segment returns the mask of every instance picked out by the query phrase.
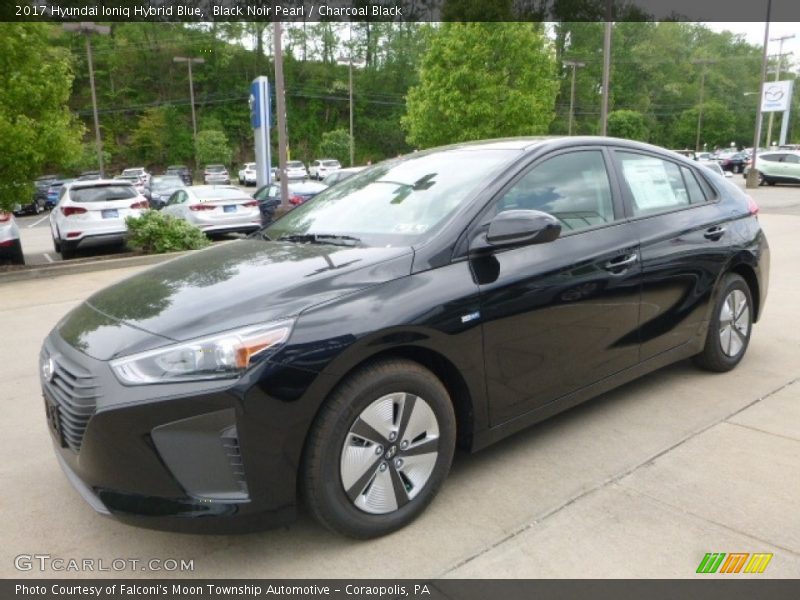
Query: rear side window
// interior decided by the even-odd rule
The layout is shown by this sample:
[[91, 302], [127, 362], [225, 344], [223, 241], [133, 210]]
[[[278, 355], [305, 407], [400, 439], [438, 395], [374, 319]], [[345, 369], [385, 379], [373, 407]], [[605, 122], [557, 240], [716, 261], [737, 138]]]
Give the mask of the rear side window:
[[550, 214], [559, 220], [565, 232], [601, 225], [614, 221], [614, 216], [611, 189], [603, 155], [599, 150], [571, 152], [554, 157], [536, 165], [506, 192], [499, 201], [496, 212], [519, 209], [538, 210]]
[[686, 167], [680, 167], [684, 180], [691, 204], [697, 204], [705, 202], [707, 198], [696, 177], [693, 171]]
[[796, 155], [786, 155], [783, 160], [782, 162], [790, 164], [796, 164], [800, 163], [800, 158]]
[[70, 198], [73, 202], [80, 203], [102, 202], [128, 199], [137, 197], [137, 193], [133, 187], [129, 185], [106, 185], [108, 186], [89, 187], [74, 189], [70, 190]]
[[[634, 215], [638, 216], [656, 213], [689, 206], [691, 197], [680, 168], [677, 164], [655, 157], [636, 153], [622, 152], [616, 152], [621, 164], [623, 177], [631, 193]], [[704, 201], [700, 191], [700, 198]]]
[[784, 155], [780, 154], [765, 154], [763, 155], [758, 155], [757, 159], [769, 162], [780, 162]]

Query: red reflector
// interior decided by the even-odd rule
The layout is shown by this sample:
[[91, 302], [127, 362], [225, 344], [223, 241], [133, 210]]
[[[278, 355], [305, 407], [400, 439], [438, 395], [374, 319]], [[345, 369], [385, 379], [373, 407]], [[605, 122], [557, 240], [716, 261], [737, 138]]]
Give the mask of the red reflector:
[[6, 240], [8, 241], [4, 241], [0, 242], [0, 247], [9, 247], [13, 245], [15, 240]]
[[133, 209], [148, 209], [149, 205], [148, 201], [144, 200], [145, 201], [134, 202], [136, 203], [131, 204], [130, 208]]
[[62, 212], [65, 216], [69, 216], [75, 214], [83, 214], [87, 212], [87, 209], [80, 207], [70, 206], [66, 206], [61, 208]]
[[248, 207], [257, 207], [258, 205], [258, 201], [254, 200], [253, 201], [249, 201], [243, 204], [243, 206]]
[[289, 200], [289, 203], [295, 206], [302, 204], [304, 200], [303, 197], [295, 195], [296, 196], [292, 196]]
[[189, 209], [196, 212], [199, 211], [204, 211], [215, 210], [216, 206], [209, 204], [194, 204], [189, 206]]
[[752, 215], [757, 215], [758, 211], [759, 211], [759, 207], [755, 201], [752, 197], [748, 196], [747, 198], [748, 202], [748, 206], [749, 214]]
[[68, 232], [66, 235], [67, 238], [72, 238], [80, 236], [83, 233], [81, 232]]

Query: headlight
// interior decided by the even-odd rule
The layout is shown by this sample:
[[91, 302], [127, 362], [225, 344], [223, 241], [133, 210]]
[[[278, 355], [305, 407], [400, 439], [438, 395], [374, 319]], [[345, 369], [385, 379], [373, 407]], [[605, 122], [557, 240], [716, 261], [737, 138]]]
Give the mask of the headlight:
[[131, 385], [234, 378], [239, 376], [256, 361], [261, 359], [289, 338], [293, 321], [281, 321], [262, 326], [248, 327], [173, 345], [111, 361], [110, 365], [118, 378], [124, 384]]

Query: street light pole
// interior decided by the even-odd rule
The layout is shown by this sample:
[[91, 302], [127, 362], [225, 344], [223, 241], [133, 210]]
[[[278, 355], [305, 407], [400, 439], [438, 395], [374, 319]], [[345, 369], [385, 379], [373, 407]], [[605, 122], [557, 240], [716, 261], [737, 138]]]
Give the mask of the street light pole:
[[565, 65], [572, 68], [571, 80], [570, 103], [569, 116], [568, 135], [572, 136], [573, 132], [574, 114], [575, 89], [576, 83], [576, 70], [585, 66], [585, 63], [577, 61], [564, 61]]
[[281, 208], [287, 211], [290, 207], [288, 193], [288, 184], [286, 172], [287, 154], [287, 138], [286, 115], [284, 81], [281, 34], [282, 30], [281, 22], [277, 20], [273, 22], [274, 33], [273, 37], [274, 47], [275, 82], [276, 92], [276, 122], [278, 130], [279, 146], [279, 167], [281, 194]]
[[756, 118], [752, 160], [746, 181], [746, 188], [758, 188], [757, 155], [761, 134], [762, 102], [764, 91], [767, 69], [768, 55], [769, 32], [771, 12], [771, 4], [772, 0], [767, 0], [767, 7], [763, 48], [762, 64], [761, 75], [759, 85], [759, 98], [757, 114]]
[[193, 139], [196, 144], [197, 129], [193, 85], [193, 79], [192, 64], [202, 64], [205, 62], [203, 58], [191, 57], [182, 57], [178, 56], [173, 58], [173, 62], [180, 63], [186, 62], [188, 66], [188, 73], [190, 97], [191, 112], [193, 132]]
[[610, 73], [611, 51], [612, 24], [613, 14], [613, 0], [607, 0], [606, 9], [606, 17], [604, 33], [603, 58], [602, 90], [600, 135], [606, 136], [607, 132], [609, 101]]
[[[770, 38], [770, 41], [778, 41], [779, 43], [778, 61], [775, 74], [775, 82], [779, 81], [780, 73], [784, 55], [783, 48], [784, 41], [795, 38], [795, 34], [787, 35], [774, 38]], [[770, 147], [774, 116], [775, 112], [774, 111], [770, 111], [768, 119], [766, 146], [768, 150]]]
[[98, 165], [101, 178], [105, 176], [102, 145], [102, 139], [100, 129], [97, 105], [96, 91], [93, 68], [92, 49], [90, 39], [91, 34], [109, 35], [111, 27], [107, 26], [97, 25], [92, 22], [83, 22], [79, 23], [63, 23], [63, 30], [77, 32], [85, 35], [85, 41], [89, 74], [91, 95], [92, 101]]

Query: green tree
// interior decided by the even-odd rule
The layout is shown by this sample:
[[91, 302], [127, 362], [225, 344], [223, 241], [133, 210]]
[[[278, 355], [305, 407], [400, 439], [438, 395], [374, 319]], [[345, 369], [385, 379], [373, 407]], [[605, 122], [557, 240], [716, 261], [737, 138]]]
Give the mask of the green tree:
[[[717, 147], [728, 147], [734, 139], [735, 131], [735, 120], [733, 112], [718, 102], [706, 102], [703, 108], [702, 128], [700, 134], [700, 145], [711, 150]], [[673, 143], [675, 147], [686, 148], [694, 148], [696, 140], [699, 107], [694, 107], [682, 112], [676, 123]]]
[[3, 149], [0, 153], [0, 208], [8, 209], [32, 193], [32, 180], [47, 168], [56, 169], [81, 152], [80, 145], [83, 129], [73, 118], [67, 107], [72, 81], [71, 65], [67, 54], [60, 49], [52, 47], [49, 38], [50, 26], [39, 23], [1, 23], [0, 28], [0, 137]]
[[335, 158], [342, 164], [349, 164], [350, 135], [345, 129], [337, 129], [322, 134], [322, 140], [318, 147], [318, 155], [322, 158]]
[[199, 165], [205, 165], [213, 163], [220, 163], [225, 165], [229, 165], [232, 157], [232, 151], [227, 138], [224, 132], [217, 130], [205, 130], [198, 132], [196, 142], [196, 158]]
[[634, 140], [647, 141], [648, 137], [648, 129], [645, 117], [641, 112], [630, 110], [618, 110], [610, 113], [608, 117], [608, 132], [610, 136]]
[[408, 142], [421, 148], [462, 141], [504, 136], [545, 134], [553, 117], [557, 86], [553, 53], [540, 25], [526, 23], [446, 23], [433, 37], [421, 64], [419, 84], [409, 90], [407, 98], [407, 112], [402, 122], [408, 134]]

